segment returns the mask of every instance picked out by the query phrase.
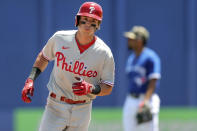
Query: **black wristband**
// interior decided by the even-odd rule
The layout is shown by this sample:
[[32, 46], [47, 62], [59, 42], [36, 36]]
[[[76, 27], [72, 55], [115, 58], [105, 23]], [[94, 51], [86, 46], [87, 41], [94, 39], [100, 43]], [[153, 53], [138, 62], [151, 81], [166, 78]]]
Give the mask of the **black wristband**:
[[33, 67], [31, 72], [28, 78], [29, 78], [33, 80], [34, 80], [40, 75], [41, 71], [39, 68], [35, 67]]
[[96, 95], [100, 93], [101, 91], [101, 87], [98, 85], [93, 86], [95, 87], [92, 91], [91, 93]]

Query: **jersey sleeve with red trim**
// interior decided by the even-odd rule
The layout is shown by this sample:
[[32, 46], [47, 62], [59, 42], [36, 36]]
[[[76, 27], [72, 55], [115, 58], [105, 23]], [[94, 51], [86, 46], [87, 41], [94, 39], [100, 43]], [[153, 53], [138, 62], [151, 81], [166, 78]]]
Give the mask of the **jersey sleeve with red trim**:
[[106, 85], [112, 86], [114, 85], [114, 81], [115, 69], [114, 59], [112, 54], [111, 51], [109, 51], [106, 53], [106, 57], [104, 59], [104, 64], [101, 76], [101, 83], [108, 84]]

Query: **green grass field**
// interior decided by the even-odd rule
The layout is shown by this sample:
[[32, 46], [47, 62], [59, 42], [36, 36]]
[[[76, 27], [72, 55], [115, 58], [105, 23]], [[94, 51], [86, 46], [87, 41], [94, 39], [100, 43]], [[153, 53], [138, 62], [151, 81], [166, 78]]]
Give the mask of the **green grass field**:
[[[196, 126], [197, 120], [197, 108], [174, 108], [163, 108], [165, 107], [161, 108], [159, 119], [160, 119], [160, 131], [196, 131], [197, 129], [197, 124]], [[122, 124], [122, 109], [120, 108], [94, 108], [92, 112], [92, 120], [89, 129], [89, 131], [123, 131]], [[15, 111], [14, 122], [15, 131], [37, 131], [43, 111], [43, 109], [39, 108], [35, 108], [27, 109], [29, 108], [18, 109]]]

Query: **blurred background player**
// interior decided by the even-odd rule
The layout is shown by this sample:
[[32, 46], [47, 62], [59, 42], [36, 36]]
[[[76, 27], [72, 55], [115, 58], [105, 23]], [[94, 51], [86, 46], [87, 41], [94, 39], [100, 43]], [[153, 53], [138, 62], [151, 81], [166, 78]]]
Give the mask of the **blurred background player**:
[[128, 48], [133, 51], [128, 58], [126, 66], [126, 72], [128, 76], [129, 81], [128, 94], [125, 101], [123, 109], [123, 119], [124, 131], [159, 131], [159, 119], [158, 117], [160, 105], [160, 98], [156, 93], [156, 89], [159, 85], [159, 80], [161, 76], [160, 71], [160, 59], [156, 52], [151, 49], [146, 47], [147, 42], [149, 38], [149, 32], [145, 27], [141, 26], [134, 26], [129, 32], [125, 32], [124, 35], [128, 40]]
[[44, 71], [48, 64], [48, 62], [54, 60], [54, 66], [47, 86], [49, 90], [49, 94], [39, 130], [40, 131], [87, 131], [90, 122], [92, 105], [92, 100], [99, 96], [109, 95], [112, 91], [114, 80], [114, 61], [113, 56], [109, 47], [97, 36], [95, 36], [95, 33], [100, 27], [103, 15], [102, 7], [98, 4], [93, 2], [84, 2], [81, 6], [76, 16], [76, 20], [75, 24], [78, 28], [78, 30], [73, 30], [59, 31], [54, 34], [48, 41], [36, 59], [29, 77], [27, 79], [24, 87], [22, 91], [22, 100], [27, 103], [31, 103], [31, 99], [28, 95], [33, 96], [34, 88], [34, 80], [38, 77], [40, 73]]

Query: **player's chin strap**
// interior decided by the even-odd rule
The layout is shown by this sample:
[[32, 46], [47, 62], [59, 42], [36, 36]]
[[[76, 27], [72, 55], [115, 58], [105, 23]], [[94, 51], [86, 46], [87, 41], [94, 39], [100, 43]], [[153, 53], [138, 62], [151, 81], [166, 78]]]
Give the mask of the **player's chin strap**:
[[91, 93], [96, 95], [100, 93], [101, 91], [101, 87], [99, 85], [95, 85], [93, 88]]
[[31, 72], [28, 78], [32, 79], [33, 81], [40, 75], [41, 71], [38, 67], [33, 67]]

